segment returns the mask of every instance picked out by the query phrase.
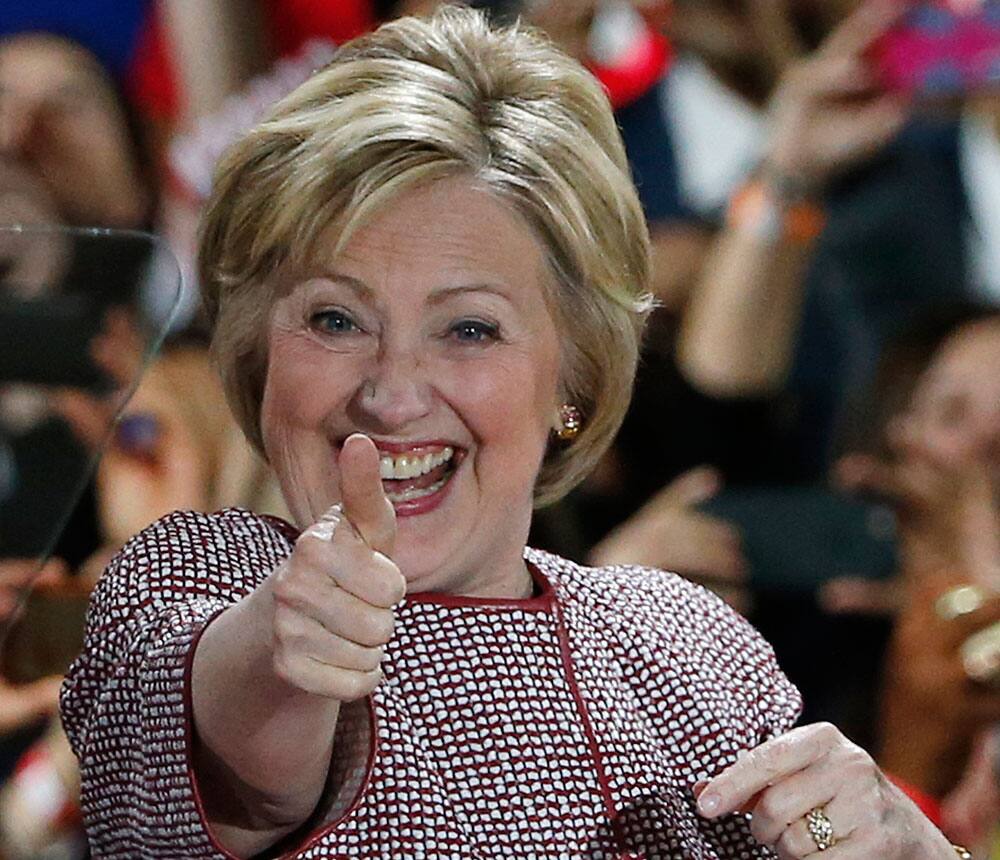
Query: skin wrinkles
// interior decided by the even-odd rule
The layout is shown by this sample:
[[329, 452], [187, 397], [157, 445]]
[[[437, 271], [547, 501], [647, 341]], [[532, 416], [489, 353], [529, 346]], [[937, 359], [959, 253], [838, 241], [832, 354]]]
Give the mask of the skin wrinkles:
[[[466, 180], [454, 179], [407, 192], [355, 233], [337, 259], [321, 260], [322, 271], [339, 277], [312, 277], [298, 283], [275, 304], [267, 336], [270, 360], [261, 417], [265, 447], [298, 523], [307, 526], [339, 498], [336, 443], [355, 431], [393, 442], [444, 441], [465, 452], [439, 508], [414, 517], [400, 517], [394, 558], [413, 590], [446, 590], [474, 596], [518, 596], [531, 589], [522, 555], [532, 512], [532, 489], [555, 422], [560, 387], [561, 343], [543, 288], [548, 272], [540, 245], [522, 221], [506, 205]], [[324, 327], [322, 314], [335, 310], [337, 332]]]

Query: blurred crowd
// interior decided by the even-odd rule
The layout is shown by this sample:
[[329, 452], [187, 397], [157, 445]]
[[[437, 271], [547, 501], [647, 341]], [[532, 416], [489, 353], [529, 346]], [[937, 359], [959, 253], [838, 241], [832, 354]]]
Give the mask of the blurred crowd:
[[[496, 16], [539, 26], [603, 81], [616, 112], [654, 241], [654, 312], [631, 412], [612, 451], [583, 487], [537, 516], [533, 543], [581, 561], [645, 564], [676, 571], [717, 591], [761, 628], [806, 700], [806, 720], [831, 720], [860, 743], [976, 858], [1000, 854], [1000, 671], [1000, 94], [982, 90], [934, 100], [886, 89], [872, 66], [872, 45], [891, 23], [890, 0], [501, 0], [486, 4]], [[281, 515], [284, 506], [266, 469], [236, 430], [213, 371], [198, 307], [193, 258], [198, 217], [219, 153], [348, 39], [394, 16], [427, 12], [435, 0], [78, 0], [74, 3], [14, 1], [0, 7], [0, 276], [6, 284], [76, 280], [95, 292], [122, 278], [128, 306], [103, 313], [87, 352], [101, 385], [10, 373], [0, 350], [0, 860], [86, 857], [75, 800], [75, 764], [55, 717], [59, 679], [79, 643], [87, 595], [107, 561], [131, 535], [170, 510], [243, 506]], [[111, 228], [142, 240], [137, 255], [106, 242], [96, 268], [59, 262], [80, 249], [78, 228]], [[31, 485], [4, 478], [26, 441], [48, 452]], [[149, 274], [175, 268], [183, 275], [179, 298], [164, 286]], [[73, 485], [74, 468], [82, 476], [71, 504], [47, 488]], [[23, 538], [39, 520], [47, 524], [34, 544]], [[55, 336], [43, 346], [54, 357], [66, 343]], [[10, 226], [40, 228], [30, 243]], [[142, 378], [120, 417], [121, 398]]]

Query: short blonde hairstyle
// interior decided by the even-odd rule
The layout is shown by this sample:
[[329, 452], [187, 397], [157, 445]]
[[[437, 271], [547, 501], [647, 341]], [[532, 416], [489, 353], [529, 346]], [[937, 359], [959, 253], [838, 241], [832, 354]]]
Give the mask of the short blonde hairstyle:
[[534, 488], [537, 505], [557, 500], [585, 476], [612, 442], [630, 400], [644, 320], [649, 308], [649, 236], [606, 95], [593, 77], [539, 34], [523, 26], [493, 27], [479, 11], [447, 6], [427, 19], [403, 18], [343, 46], [332, 61], [276, 106], [270, 117], [231, 148], [222, 159], [203, 219], [199, 261], [200, 282], [213, 331], [213, 349], [231, 405], [248, 439], [262, 451], [260, 411], [267, 366], [266, 335], [268, 313], [288, 273], [304, 270], [320, 236], [334, 224], [340, 249], [359, 226], [402, 191], [443, 178], [466, 176], [517, 211], [541, 242], [552, 274], [549, 298], [563, 342], [562, 394], [583, 413], [583, 429], [571, 443], [552, 443]]

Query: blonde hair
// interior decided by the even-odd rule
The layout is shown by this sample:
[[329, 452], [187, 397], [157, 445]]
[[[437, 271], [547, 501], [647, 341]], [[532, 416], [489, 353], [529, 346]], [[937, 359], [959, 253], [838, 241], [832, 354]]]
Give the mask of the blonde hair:
[[230, 149], [221, 161], [203, 220], [198, 267], [204, 298], [214, 330], [213, 348], [232, 408], [248, 439], [261, 450], [260, 409], [267, 362], [264, 339], [268, 312], [284, 275], [305, 267], [321, 234], [336, 224], [339, 251], [357, 228], [402, 191], [446, 177], [467, 176], [519, 212], [542, 243], [553, 275], [552, 303], [563, 342], [563, 393], [583, 413], [584, 427], [570, 444], [554, 443], [543, 464], [534, 493], [538, 505], [556, 500], [584, 477], [610, 445], [629, 403], [644, 320], [648, 310], [649, 236], [606, 95], [589, 73], [535, 32], [522, 26], [492, 27], [481, 13], [462, 7], [445, 7], [427, 19], [402, 18], [342, 47], [332, 61], [277, 105], [270, 117]]

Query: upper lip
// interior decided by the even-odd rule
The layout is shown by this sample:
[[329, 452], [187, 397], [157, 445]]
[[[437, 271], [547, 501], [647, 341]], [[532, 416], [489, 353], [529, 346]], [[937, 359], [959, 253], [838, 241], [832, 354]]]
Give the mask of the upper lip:
[[[371, 438], [380, 454], [404, 454], [419, 451], [428, 451], [439, 450], [449, 447], [456, 449], [462, 447], [451, 441], [442, 439], [397, 441]], [[339, 443], [338, 448], [343, 446], [343, 438]]]

